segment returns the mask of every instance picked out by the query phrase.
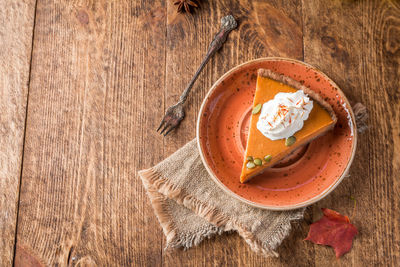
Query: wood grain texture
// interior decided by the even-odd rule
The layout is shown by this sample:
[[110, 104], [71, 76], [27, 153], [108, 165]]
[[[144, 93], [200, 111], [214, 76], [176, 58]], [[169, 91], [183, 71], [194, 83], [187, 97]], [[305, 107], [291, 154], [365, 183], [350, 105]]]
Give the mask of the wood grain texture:
[[165, 17], [163, 0], [155, 4], [148, 1], [39, 1], [37, 7], [29, 107], [20, 201], [20, 212], [17, 234], [17, 243], [48, 266], [82, 265], [105, 266], [115, 265], [126, 266], [156, 266], [161, 264], [161, 251], [162, 233], [140, 181], [135, 176], [136, 171], [146, 165], [153, 165], [162, 159], [162, 153], [156, 151], [163, 146], [163, 140], [149, 127], [158, 123], [157, 112], [162, 113], [164, 80]]
[[369, 111], [369, 130], [364, 134], [359, 136], [358, 150], [348, 178], [343, 181], [333, 193], [313, 206], [314, 218], [320, 217], [320, 207], [328, 207], [350, 216], [350, 220], [358, 227], [360, 233], [356, 238], [351, 252], [343, 257], [340, 261], [336, 261], [330, 248], [315, 245], [315, 266], [351, 266], [396, 266], [400, 261], [400, 208], [400, 167], [400, 86], [400, 5], [398, 1], [330, 1], [303, 1], [304, 31], [304, 60], [309, 63], [315, 65], [336, 81], [350, 100], [363, 102]]
[[[201, 8], [191, 15], [176, 14], [175, 7], [170, 0], [134, 1], [80, 0], [68, 1], [38, 0], [37, 5], [22, 176], [20, 196], [15, 264], [20, 266], [38, 264], [67, 266], [83, 265], [112, 266], [365, 266], [372, 265], [393, 266], [400, 261], [400, 231], [399, 227], [400, 183], [398, 179], [400, 171], [400, 5], [398, 1], [316, 1], [241, 0], [201, 1]], [[299, 59], [315, 65], [335, 80], [351, 100], [364, 102], [370, 111], [370, 130], [360, 137], [357, 155], [348, 178], [328, 197], [307, 210], [304, 220], [294, 224], [294, 229], [278, 250], [282, 257], [276, 259], [266, 258], [251, 251], [243, 240], [233, 233], [214, 237], [189, 250], [163, 250], [164, 237], [136, 171], [152, 166], [195, 137], [195, 126], [199, 108], [208, 89], [227, 70], [248, 60], [267, 56], [279, 56]], [[219, 28], [220, 18], [231, 12], [239, 21], [239, 28], [230, 34], [224, 46], [207, 65], [189, 96], [185, 119], [177, 130], [165, 138], [154, 132], [167, 107], [175, 102], [200, 63], [213, 36]], [[348, 215], [360, 231], [351, 252], [337, 262], [332, 249], [303, 241], [307, 234], [309, 224], [320, 217], [320, 207], [328, 207]], [[23, 86], [29, 72], [28, 68], [21, 72], [20, 93], [14, 95], [10, 85], [7, 107], [24, 114]], [[20, 165], [21, 143], [15, 144], [8, 138], [5, 144], [18, 151]], [[1, 194], [18, 184], [6, 184], [0, 180]], [[1, 256], [9, 260], [10, 249], [0, 247]], [[12, 31], [0, 24], [0, 33]], [[4, 117], [7, 125], [16, 118]], [[15, 223], [6, 228], [11, 234]], [[19, 51], [18, 60], [26, 60]], [[21, 114], [17, 122], [25, 120]]]
[[0, 266], [10, 266], [13, 260], [15, 235], [17, 216], [19, 184], [22, 163], [23, 145], [29, 78], [29, 73], [32, 44], [33, 27], [35, 8], [35, 0], [29, 1], [2, 1], [0, 12], [0, 131]]
[[[176, 14], [175, 8], [170, 2], [167, 6], [167, 46], [165, 109], [176, 101], [200, 63], [214, 34], [218, 31], [220, 24], [220, 18], [230, 13], [238, 19], [239, 27], [229, 35], [227, 42], [208, 64], [192, 91], [188, 99], [189, 105], [185, 119], [181, 124], [178, 130], [170, 134], [165, 138], [164, 153], [165, 157], [172, 153], [195, 137], [195, 129], [198, 112], [205, 95], [214, 82], [227, 71], [238, 64], [260, 57], [277, 56], [289, 57], [302, 60], [303, 56], [302, 29], [301, 1], [288, 1], [284, 3], [276, 1], [202, 1], [201, 9], [197, 9], [194, 15]], [[180, 250], [169, 250], [163, 253], [163, 265], [168, 266], [255, 266], [272, 265], [282, 266], [293, 262], [287, 257], [276, 259], [266, 258], [251, 251], [247, 244], [236, 234], [226, 234], [205, 241], [199, 246], [186, 251]], [[309, 260], [301, 256], [307, 254], [311, 245], [301, 241], [304, 237], [300, 234], [308, 229], [306, 223], [299, 223], [296, 228], [303, 229], [297, 234], [293, 234], [290, 242], [283, 245], [278, 253], [296, 255], [297, 263], [306, 265]]]

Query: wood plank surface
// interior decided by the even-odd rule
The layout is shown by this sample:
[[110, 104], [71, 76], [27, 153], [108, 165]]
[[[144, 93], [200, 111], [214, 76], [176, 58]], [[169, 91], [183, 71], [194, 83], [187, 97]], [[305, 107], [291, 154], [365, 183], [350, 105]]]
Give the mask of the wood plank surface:
[[[192, 14], [176, 14], [176, 8], [170, 0], [134, 1], [81, 0], [67, 1], [37, 0], [24, 152], [20, 194], [15, 265], [20, 266], [113, 266], [384, 266], [395, 266], [400, 260], [400, 231], [399, 226], [400, 184], [398, 179], [400, 171], [400, 5], [398, 1], [305, 1], [301, 0], [281, 1], [241, 0], [201, 1], [201, 7]], [[163, 250], [165, 239], [136, 171], [152, 166], [195, 137], [196, 118], [202, 101], [209, 88], [227, 70], [248, 60], [267, 56], [289, 57], [305, 61], [316, 66], [335, 80], [351, 100], [363, 102], [370, 111], [369, 130], [359, 138], [358, 151], [349, 176], [328, 198], [307, 209], [305, 219], [294, 224], [294, 229], [278, 250], [281, 258], [266, 258], [251, 251], [245, 242], [234, 233], [214, 237], [189, 250]], [[154, 132], [166, 109], [175, 102], [200, 63], [213, 36], [219, 28], [220, 18], [231, 12], [239, 21], [239, 28], [230, 34], [227, 42], [207, 65], [189, 96], [185, 119], [177, 131], [164, 138]], [[321, 216], [320, 207], [328, 207], [348, 215], [360, 231], [349, 254], [337, 261], [331, 249], [304, 241], [310, 223]], [[22, 114], [18, 118], [19, 126], [24, 124], [25, 105], [21, 100], [27, 91], [26, 85], [29, 69], [27, 65], [21, 73], [20, 92], [7, 102], [19, 101], [13, 108]], [[15, 204], [21, 163], [22, 135], [21, 142], [13, 146], [19, 166], [13, 170], [18, 178], [10, 185], [0, 181], [0, 192], [14, 186], [15, 193], [11, 196]], [[1, 257], [11, 262], [13, 243], [7, 248], [0, 248]], [[6, 229], [12, 236], [15, 229], [15, 207], [13, 223]], [[1, 117], [0, 122], [6, 124], [16, 118]], [[0, 25], [0, 32], [12, 30]]]
[[117, 265], [124, 266], [157, 266], [161, 265], [162, 233], [140, 181], [135, 176], [136, 171], [144, 165], [152, 165], [161, 160], [163, 155], [157, 149], [163, 147], [163, 140], [149, 127], [156, 124], [162, 112], [165, 76], [165, 18], [164, 0], [153, 3], [146, 1], [39, 1], [37, 7], [29, 107], [20, 201], [20, 212], [17, 235], [18, 250], [17, 259], [29, 257], [50, 266], [82, 265], [103, 266]]
[[1, 1], [0, 18], [0, 137], [0, 266], [10, 266], [13, 260], [14, 252], [15, 232], [16, 228], [20, 177], [21, 172], [24, 136], [29, 77], [30, 62], [32, 46], [32, 40], [34, 16], [35, 12], [35, 0], [28, 1]]
[[[176, 7], [171, 4], [167, 5], [167, 50], [165, 108], [175, 103], [201, 61], [214, 35], [219, 29], [221, 17], [230, 13], [238, 19], [239, 27], [229, 35], [228, 40], [223, 47], [208, 64], [195, 86], [188, 100], [189, 106], [185, 119], [177, 130], [165, 138], [164, 149], [164, 156], [166, 157], [195, 137], [196, 120], [200, 106], [208, 90], [217, 79], [227, 71], [238, 64], [261, 57], [278, 56], [303, 59], [302, 27], [301, 8], [301, 2], [296, 0], [283, 3], [279, 1], [210, 1], [201, 3], [201, 9], [196, 9], [194, 15], [176, 14]], [[247, 244], [236, 234], [232, 233], [205, 240], [199, 246], [186, 251], [180, 250], [168, 250], [163, 253], [163, 265], [168, 266], [261, 266], [271, 264], [279, 266], [292, 263], [291, 258], [285, 257], [277, 259], [267, 258], [251, 251]], [[303, 230], [293, 234], [292, 238], [280, 248], [279, 253], [295, 256], [299, 264], [307, 265], [308, 261], [303, 255], [309, 253], [312, 246], [302, 241], [303, 235], [307, 228], [306, 223], [301, 223], [296, 227]], [[163, 114], [158, 118], [161, 120]]]
[[333, 193], [313, 206], [314, 219], [321, 216], [320, 207], [328, 207], [350, 216], [350, 220], [359, 228], [360, 234], [356, 237], [352, 251], [339, 261], [335, 260], [331, 249], [323, 246], [315, 246], [315, 266], [328, 266], [332, 265], [347, 266], [394, 266], [400, 262], [400, 184], [399, 180], [400, 174], [400, 75], [400, 1], [327, 1], [303, 1], [304, 31], [304, 60], [322, 70], [336, 82], [350, 100], [363, 102], [369, 111], [369, 130], [364, 134], [359, 136], [358, 149], [348, 178], [343, 181]]

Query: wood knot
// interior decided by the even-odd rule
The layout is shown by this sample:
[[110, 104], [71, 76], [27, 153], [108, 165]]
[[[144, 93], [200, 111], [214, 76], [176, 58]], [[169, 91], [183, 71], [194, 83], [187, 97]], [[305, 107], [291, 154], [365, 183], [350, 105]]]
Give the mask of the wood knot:
[[357, 128], [358, 132], [361, 133], [368, 129], [367, 121], [368, 117], [368, 113], [366, 108], [363, 104], [359, 103], [356, 103], [352, 108], [354, 112]]
[[326, 46], [331, 49], [335, 49], [337, 48], [336, 43], [336, 39], [332, 38], [334, 37], [328, 36], [324, 36], [321, 38], [321, 42]]
[[86, 11], [82, 10], [79, 10], [76, 15], [76, 17], [79, 21], [81, 24], [86, 25], [89, 23], [89, 16]]
[[326, 47], [330, 49], [330, 53], [331, 57], [337, 59], [342, 62], [345, 63], [348, 61], [349, 54], [348, 53], [340, 43], [338, 43], [336, 39], [330, 36], [322, 36], [321, 39], [322, 44], [326, 46]]
[[396, 54], [398, 50], [399, 52], [400, 50], [400, 26], [398, 27], [397, 27], [390, 25], [388, 28], [386, 36], [386, 41], [385, 46], [386, 50], [393, 54]]

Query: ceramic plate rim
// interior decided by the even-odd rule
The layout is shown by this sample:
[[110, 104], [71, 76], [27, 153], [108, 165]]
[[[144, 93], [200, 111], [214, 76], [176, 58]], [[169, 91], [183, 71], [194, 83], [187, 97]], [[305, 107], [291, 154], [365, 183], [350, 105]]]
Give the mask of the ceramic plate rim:
[[[263, 209], [279, 211], [296, 209], [308, 206], [324, 198], [336, 188], [346, 176], [353, 161], [357, 144], [357, 128], [353, 111], [347, 98], [337, 84], [324, 73], [315, 67], [309, 64], [299, 60], [281, 57], [264, 57], [262, 58], [254, 59], [240, 64], [232, 68], [221, 76], [211, 87], [205, 97], [201, 105], [198, 115], [196, 125], [196, 137], [197, 145], [201, 159], [207, 171], [217, 185], [229, 195], [251, 206]], [[216, 176], [209, 166], [205, 158], [203, 150], [200, 141], [200, 124], [204, 108], [210, 95], [214, 92], [218, 85], [232, 73], [247, 65], [249, 65], [263, 61], [283, 61], [296, 63], [312, 69], [321, 75], [333, 86], [346, 104], [351, 118], [353, 129], [353, 140], [351, 154], [346, 167], [338, 179], [326, 189], [316, 196], [312, 198], [297, 204], [278, 206], [264, 205], [259, 203], [253, 202], [238, 195], [225, 186]]]

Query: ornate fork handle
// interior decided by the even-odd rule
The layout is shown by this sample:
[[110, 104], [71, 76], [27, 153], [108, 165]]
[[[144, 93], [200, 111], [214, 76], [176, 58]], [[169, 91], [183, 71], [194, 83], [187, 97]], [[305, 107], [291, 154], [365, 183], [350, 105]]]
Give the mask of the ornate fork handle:
[[192, 88], [199, 75], [209, 60], [222, 46], [226, 40], [228, 35], [231, 31], [237, 27], [237, 23], [232, 15], [228, 15], [221, 19], [221, 27], [218, 33], [214, 37], [208, 48], [207, 54], [205, 56], [196, 72], [184, 91], [180, 97], [178, 104], [183, 104], [186, 100], [190, 91]]
[[209, 45], [207, 53], [204, 58], [196, 72], [186, 88], [180, 97], [179, 102], [174, 105], [169, 107], [166, 112], [157, 130], [157, 131], [161, 130], [160, 134], [166, 135], [178, 126], [185, 116], [184, 108], [184, 104], [191, 89], [194, 83], [197, 79], [200, 73], [211, 57], [221, 48], [223, 44], [226, 41], [228, 33], [237, 27], [237, 23], [232, 15], [230, 15], [221, 19], [221, 27], [218, 33], [214, 37], [213, 41]]

